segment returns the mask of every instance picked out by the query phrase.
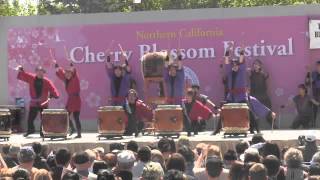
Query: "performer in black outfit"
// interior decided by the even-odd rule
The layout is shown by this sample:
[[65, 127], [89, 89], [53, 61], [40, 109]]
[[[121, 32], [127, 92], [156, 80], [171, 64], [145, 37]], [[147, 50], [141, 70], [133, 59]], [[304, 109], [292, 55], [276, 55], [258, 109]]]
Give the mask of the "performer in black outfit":
[[151, 121], [153, 117], [153, 113], [151, 108], [148, 106], [142, 101], [138, 99], [137, 93], [134, 89], [130, 89], [127, 96], [126, 101], [123, 107], [128, 117], [128, 121], [127, 126], [125, 131], [125, 135], [132, 135], [134, 132], [136, 137], [138, 136], [139, 132], [143, 129], [145, 120], [146, 121]]
[[262, 62], [258, 59], [256, 59], [253, 64], [253, 69], [251, 69], [250, 74], [250, 95], [256, 98], [262, 103], [270, 109], [271, 109], [271, 102], [267, 92], [267, 79], [269, 78], [269, 74], [267, 72], [266, 73], [262, 67]]

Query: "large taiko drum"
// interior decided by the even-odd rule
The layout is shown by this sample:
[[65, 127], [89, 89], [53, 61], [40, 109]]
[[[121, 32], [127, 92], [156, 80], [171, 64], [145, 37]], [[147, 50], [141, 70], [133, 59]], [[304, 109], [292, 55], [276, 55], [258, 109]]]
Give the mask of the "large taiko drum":
[[5, 108], [1, 108], [0, 111], [0, 138], [7, 140], [8, 140], [11, 134], [11, 114], [9, 109]]
[[103, 106], [98, 109], [98, 132], [100, 135], [100, 137], [110, 137], [121, 136], [123, 135], [125, 131], [125, 127], [128, 120], [128, 118], [122, 106]]
[[160, 134], [173, 134], [180, 133], [183, 129], [183, 113], [182, 109], [180, 105], [158, 105], [158, 106], [155, 110], [155, 124], [156, 132], [158, 132]]
[[67, 136], [68, 131], [69, 127], [69, 116], [68, 112], [64, 109], [44, 109], [42, 112], [42, 117], [41, 115], [42, 123], [42, 129], [44, 137], [45, 138], [66, 138]]
[[9, 109], [11, 114], [11, 127], [14, 132], [16, 131], [20, 131], [20, 124], [23, 119], [24, 113], [24, 107], [19, 106], [15, 105], [0, 105], [0, 109]]
[[223, 131], [227, 134], [244, 134], [246, 135], [249, 128], [249, 108], [247, 104], [243, 103], [230, 103], [228, 104], [224, 104], [221, 110], [221, 115], [223, 127]]
[[163, 75], [164, 64], [166, 57], [166, 53], [162, 52], [152, 52], [154, 53], [149, 53], [145, 54], [142, 58], [142, 66], [143, 74], [145, 78], [151, 78], [162, 77]]

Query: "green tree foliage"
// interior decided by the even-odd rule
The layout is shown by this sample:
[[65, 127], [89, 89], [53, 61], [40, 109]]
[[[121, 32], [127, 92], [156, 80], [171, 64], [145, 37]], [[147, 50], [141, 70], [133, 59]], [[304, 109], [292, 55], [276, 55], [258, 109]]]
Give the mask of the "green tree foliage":
[[26, 3], [26, 5], [22, 5], [18, 0], [0, 0], [0, 15], [14, 16], [29, 15], [33, 15], [37, 14], [41, 15], [54, 14], [86, 13], [116, 12], [122, 12], [145, 11], [157, 10], [180, 9], [212, 8], [222, 7], [226, 8], [233, 7], [242, 7], [265, 6], [292, 5], [301, 4], [305, 4], [320, 3], [320, 0], [142, 0], [142, 3], [138, 4], [134, 4], [132, 0], [39, 0], [38, 6], [30, 3]]
[[8, 0], [0, 0], [0, 16], [23, 16], [36, 15], [37, 13], [37, 9], [35, 5], [34, 5], [29, 1], [25, 1], [24, 5], [17, 0], [10, 1]]

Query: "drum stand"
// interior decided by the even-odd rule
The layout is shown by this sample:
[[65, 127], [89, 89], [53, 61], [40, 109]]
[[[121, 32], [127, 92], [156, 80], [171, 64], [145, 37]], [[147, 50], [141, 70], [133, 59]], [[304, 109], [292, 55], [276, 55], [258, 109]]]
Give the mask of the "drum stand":
[[167, 133], [161, 132], [157, 134], [157, 139], [161, 138], [159, 137], [166, 138], [164, 137], [171, 138], [177, 138], [177, 140], [180, 136], [180, 133]]
[[111, 139], [123, 139], [123, 135], [121, 134], [100, 134], [97, 136], [99, 141], [100, 140], [102, 139], [100, 138], [104, 138], [108, 140]]
[[[165, 83], [163, 77], [144, 77], [144, 91], [145, 97], [147, 104], [151, 106], [152, 107], [163, 104], [166, 104], [165, 85]], [[156, 130], [155, 123], [153, 122], [147, 122], [149, 123], [145, 124], [147, 128], [144, 128], [142, 131], [142, 135], [152, 135], [155, 136], [156, 134]], [[156, 84], [161, 85], [162, 83], [162, 90], [160, 90], [160, 96], [156, 97], [150, 97], [148, 93], [150, 88], [151, 83], [152, 84]], [[147, 134], [146, 133], [147, 131]]]

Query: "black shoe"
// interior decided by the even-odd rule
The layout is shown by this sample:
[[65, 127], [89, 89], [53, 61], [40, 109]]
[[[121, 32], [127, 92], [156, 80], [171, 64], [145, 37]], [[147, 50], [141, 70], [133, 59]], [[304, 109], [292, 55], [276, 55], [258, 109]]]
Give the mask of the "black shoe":
[[191, 136], [191, 132], [188, 132], [187, 135], [189, 138]]
[[26, 137], [30, 136], [29, 135], [34, 133], [34, 131], [29, 131], [22, 136]]
[[81, 134], [77, 134], [79, 135], [75, 136], [75, 138], [82, 138]]
[[250, 130], [250, 134], [254, 134], [254, 130]]
[[194, 135], [198, 135], [198, 132], [194, 132]]
[[43, 132], [40, 132], [40, 137], [43, 138], [44, 136]]
[[216, 131], [218, 130], [214, 131], [211, 135], [216, 135], [220, 133], [220, 131]]
[[73, 134], [75, 130], [71, 128], [69, 134], [69, 136], [73, 135]]

